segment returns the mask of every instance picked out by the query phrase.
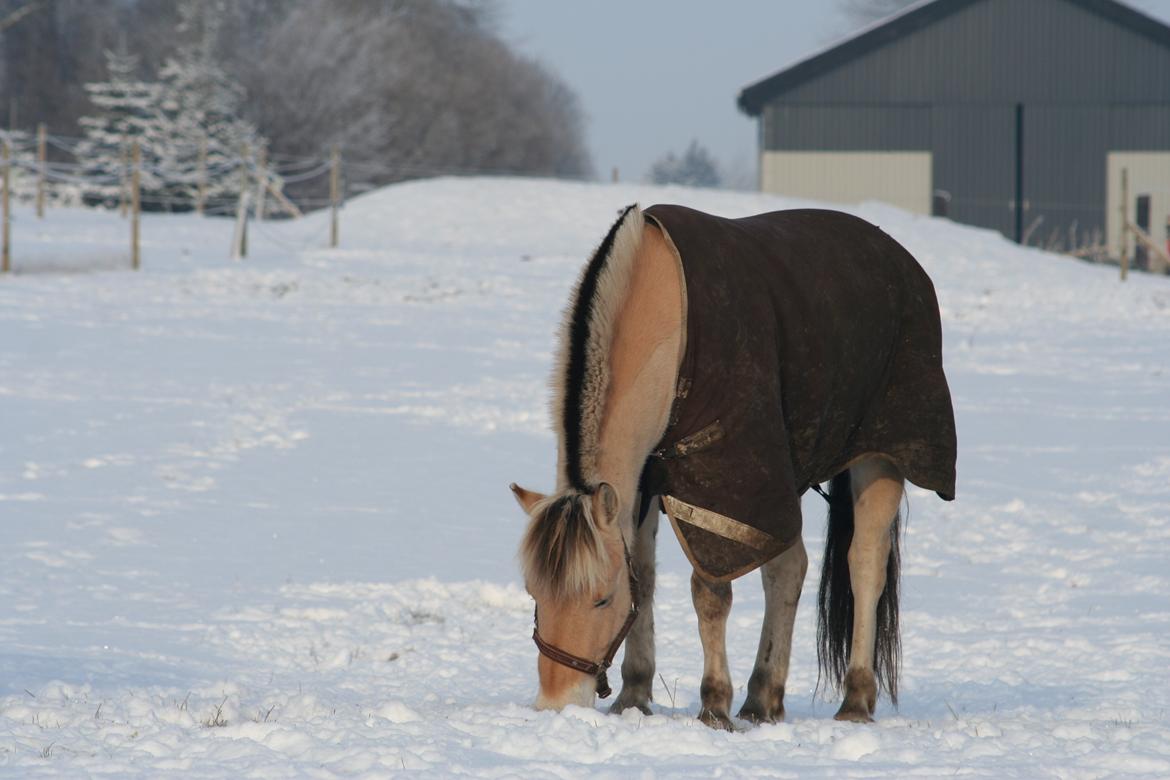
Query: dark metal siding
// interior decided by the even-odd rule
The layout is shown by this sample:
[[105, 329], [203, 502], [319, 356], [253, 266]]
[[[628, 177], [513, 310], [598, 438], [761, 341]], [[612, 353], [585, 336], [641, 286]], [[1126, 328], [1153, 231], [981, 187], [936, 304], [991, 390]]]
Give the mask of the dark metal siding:
[[[1108, 150], [1109, 106], [1031, 104], [1025, 106], [1024, 163], [1024, 225], [1031, 235], [1030, 243], [1049, 244], [1052, 238], [1063, 239], [1066, 245], [1084, 240], [1096, 230], [1104, 231], [1106, 180], [1106, 157]], [[1074, 231], [1076, 241], [1067, 240]]]
[[823, 150], [844, 151], [881, 149], [886, 150], [929, 150], [931, 146], [930, 106], [926, 105], [795, 105], [784, 103], [765, 108], [767, 134], [765, 140], [768, 149], [785, 150]]
[[1108, 142], [1111, 150], [1122, 151], [1145, 151], [1170, 149], [1170, 102], [1161, 104], [1142, 104], [1112, 105], [1108, 115]]
[[1016, 182], [1016, 105], [1024, 104], [1023, 165], [1024, 227], [1033, 227], [1033, 241], [1043, 242], [1057, 234], [1066, 238], [1074, 227], [1081, 238], [1104, 226], [1106, 155], [1110, 150], [1170, 150], [1170, 48], [1064, 0], [982, 0], [821, 76], [811, 79], [769, 102], [762, 113], [764, 150], [930, 150], [933, 156], [934, 186], [952, 194], [951, 216], [961, 222], [994, 228], [1014, 237]]
[[789, 91], [777, 99], [795, 103], [909, 103], [956, 102], [1013, 103], [1025, 102], [1069, 103], [1162, 102], [1170, 100], [1170, 49], [1064, 0], [983, 0]]
[[951, 196], [949, 216], [959, 222], [996, 229], [1010, 236], [1014, 235], [1015, 106], [939, 105], [932, 110], [933, 135], [940, 141], [933, 149], [933, 183], [935, 190], [945, 190]]

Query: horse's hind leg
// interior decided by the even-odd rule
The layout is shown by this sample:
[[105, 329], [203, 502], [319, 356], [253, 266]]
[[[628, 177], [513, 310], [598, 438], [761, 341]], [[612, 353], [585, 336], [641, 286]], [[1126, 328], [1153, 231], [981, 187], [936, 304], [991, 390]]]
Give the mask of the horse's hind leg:
[[652, 689], [655, 667], [653, 604], [655, 585], [655, 567], [656, 537], [659, 520], [658, 504], [656, 500], [650, 502], [650, 508], [637, 530], [632, 558], [639, 594], [639, 613], [632, 626], [625, 643], [624, 659], [621, 667], [622, 690], [610, 709], [610, 713], [620, 713], [630, 707], [635, 707], [645, 714], [651, 714], [649, 704], [652, 699]]
[[737, 716], [756, 723], [781, 721], [785, 715], [783, 702], [789, 666], [793, 626], [802, 587], [807, 569], [808, 559], [803, 542], [799, 538], [795, 545], [761, 567], [765, 596], [765, 615], [755, 665], [749, 681], [747, 697]]
[[698, 718], [710, 727], [732, 730], [729, 713], [732, 697], [732, 689], [726, 653], [725, 638], [726, 621], [732, 605], [732, 589], [729, 583], [718, 583], [705, 580], [695, 571], [691, 578], [692, 599], [698, 618], [700, 638], [704, 654], [704, 670], [700, 690], [702, 707]]
[[[844, 682], [844, 701], [835, 717], [839, 720], [870, 722], [876, 705], [877, 683], [875, 676], [875, 660], [883, 666], [892, 698], [896, 696], [897, 652], [897, 570], [890, 571], [892, 542], [904, 485], [902, 476], [895, 466], [884, 458], [874, 457], [856, 464], [850, 470], [854, 508], [854, 527], [848, 553], [849, 577], [853, 595], [853, 626], [847, 671]], [[883, 614], [879, 616], [879, 604], [888, 583], [890, 588]], [[887, 657], [875, 659], [880, 634], [882, 651]], [[888, 574], [893, 574], [894, 582], [888, 582]]]

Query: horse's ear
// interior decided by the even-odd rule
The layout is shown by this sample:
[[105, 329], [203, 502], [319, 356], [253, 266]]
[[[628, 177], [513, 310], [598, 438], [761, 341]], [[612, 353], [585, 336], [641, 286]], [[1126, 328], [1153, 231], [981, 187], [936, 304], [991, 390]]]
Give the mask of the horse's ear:
[[607, 525], [617, 520], [620, 507], [620, 501], [616, 490], [610, 483], [602, 482], [598, 487], [596, 493], [596, 509], [601, 509], [600, 513], [595, 511], [595, 518], [600, 514], [601, 525]]
[[518, 503], [526, 514], [531, 514], [533, 508], [537, 503], [546, 497], [542, 494], [527, 490], [519, 486], [515, 483], [511, 483], [510, 487]]

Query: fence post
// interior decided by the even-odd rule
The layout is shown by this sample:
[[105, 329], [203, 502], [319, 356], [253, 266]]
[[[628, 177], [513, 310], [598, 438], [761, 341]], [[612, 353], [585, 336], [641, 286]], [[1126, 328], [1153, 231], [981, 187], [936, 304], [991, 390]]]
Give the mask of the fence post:
[[128, 214], [129, 188], [129, 146], [127, 138], [124, 136], [122, 140], [120, 157], [121, 163], [119, 170], [119, 207], [120, 215], [124, 220]]
[[140, 270], [140, 215], [141, 207], [140, 186], [141, 150], [139, 142], [136, 138], [132, 143], [131, 156], [132, 169], [131, 174], [131, 242], [132, 264], [133, 270]]
[[340, 184], [340, 152], [339, 147], [335, 145], [332, 150], [331, 157], [330, 190], [331, 210], [332, 208], [330, 248], [337, 248], [339, 241], [339, 216]]
[[247, 160], [250, 150], [246, 144], [241, 150], [240, 166], [241, 174], [241, 180], [237, 210], [237, 216], [232, 245], [232, 259], [244, 259], [247, 255], [247, 225], [250, 191], [247, 164]]
[[38, 128], [38, 175], [36, 199], [36, 212], [38, 219], [42, 219], [44, 215], [47, 155], [47, 129], [45, 123], [39, 123]]
[[6, 137], [0, 140], [0, 163], [3, 167], [2, 176], [2, 192], [0, 198], [2, 202], [0, 218], [2, 225], [1, 231], [2, 235], [0, 253], [3, 257], [0, 261], [0, 272], [7, 273], [11, 270], [10, 249], [10, 212], [9, 208], [10, 184], [10, 160], [11, 152], [9, 141]]
[[257, 160], [256, 182], [257, 188], [255, 211], [255, 218], [259, 221], [264, 220], [266, 187], [267, 181], [267, 150], [262, 146], [258, 151]]
[[1121, 237], [1120, 260], [1120, 278], [1122, 282], [1127, 279], [1129, 262], [1128, 251], [1128, 168], [1121, 168]]
[[250, 187], [248, 162], [251, 154], [250, 146], [246, 144], [242, 147], [241, 170], [241, 193], [240, 206], [243, 212], [239, 247], [239, 258], [246, 258], [248, 251], [248, 237], [247, 230], [250, 205], [249, 191]]
[[199, 148], [198, 169], [196, 212], [200, 215], [204, 215], [207, 187], [207, 171], [206, 167], [207, 159], [207, 138], [205, 134], [201, 139]]

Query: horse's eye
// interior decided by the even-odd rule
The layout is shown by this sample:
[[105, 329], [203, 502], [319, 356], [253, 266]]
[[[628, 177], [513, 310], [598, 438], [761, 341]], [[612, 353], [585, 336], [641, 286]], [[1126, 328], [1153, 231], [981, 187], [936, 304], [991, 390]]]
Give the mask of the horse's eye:
[[613, 597], [607, 597], [598, 600], [594, 602], [594, 608], [601, 608], [605, 607], [609, 605]]

